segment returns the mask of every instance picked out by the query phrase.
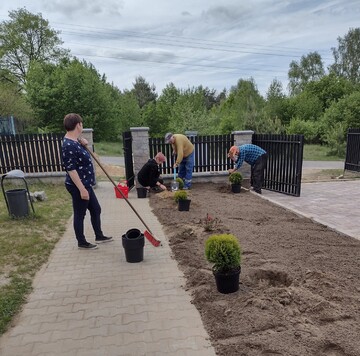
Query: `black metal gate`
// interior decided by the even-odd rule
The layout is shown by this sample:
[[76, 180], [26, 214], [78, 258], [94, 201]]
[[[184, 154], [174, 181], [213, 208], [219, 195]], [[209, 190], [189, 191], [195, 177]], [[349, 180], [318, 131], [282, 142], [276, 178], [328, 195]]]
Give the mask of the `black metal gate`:
[[134, 180], [135, 178], [133, 166], [132, 145], [132, 136], [130, 131], [126, 132], [123, 132], [123, 147], [124, 155], [125, 173], [127, 182], [127, 186], [131, 189], [134, 185]]
[[355, 171], [360, 172], [360, 128], [350, 128], [349, 130], [348, 128], [347, 139], [346, 153], [345, 166], [345, 170]]
[[300, 196], [301, 188], [302, 164], [303, 160], [303, 153], [304, 139], [303, 135], [287, 135], [265, 134], [254, 134], [253, 137], [252, 142], [267, 151], [268, 155], [268, 160], [265, 172], [264, 188], [273, 191], [295, 196]]

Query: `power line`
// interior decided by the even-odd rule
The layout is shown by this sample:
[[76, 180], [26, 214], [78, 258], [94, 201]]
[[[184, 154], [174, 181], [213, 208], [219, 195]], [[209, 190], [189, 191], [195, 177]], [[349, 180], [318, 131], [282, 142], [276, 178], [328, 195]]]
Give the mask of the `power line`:
[[[278, 48], [279, 51], [285, 50], [287, 51], [291, 50], [298, 51], [305, 51], [301, 48], [291, 47], [271, 45], [272, 46], [259, 44], [238, 42], [233, 42], [214, 40], [203, 39], [185, 36], [168, 35], [149, 33], [130, 31], [119, 30], [115, 29], [103, 28], [88, 26], [74, 24], [70, 24], [58, 23], [59, 24], [67, 26], [73, 27], [78, 28], [84, 28], [88, 34], [90, 28], [90, 32], [100, 33], [99, 31], [104, 34], [110, 34], [119, 35], [123, 34], [130, 37], [142, 37], [149, 38], [153, 37], [168, 40], [179, 39], [182, 41], [197, 41], [194, 43], [202, 43], [200, 44], [208, 43], [212, 45], [225, 46], [244, 46], [264, 48], [268, 48], [274, 51], [274, 48]], [[314, 51], [314, 49], [308, 49], [308, 51]]]

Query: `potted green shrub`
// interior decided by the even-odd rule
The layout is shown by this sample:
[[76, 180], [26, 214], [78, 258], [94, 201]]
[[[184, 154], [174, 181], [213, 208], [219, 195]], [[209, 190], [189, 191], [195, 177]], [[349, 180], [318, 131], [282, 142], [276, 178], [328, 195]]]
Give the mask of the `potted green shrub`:
[[189, 209], [191, 201], [188, 197], [187, 191], [183, 190], [179, 190], [174, 193], [174, 199], [178, 204], [178, 210], [181, 211], [189, 211]]
[[235, 236], [231, 234], [220, 234], [218, 235], [213, 235], [208, 238], [205, 243], [205, 255], [207, 260], [213, 264], [212, 270], [215, 277], [218, 292], [226, 294], [236, 292], [239, 287], [239, 277], [241, 269], [240, 262], [241, 264], [241, 248], [239, 242]]
[[184, 186], [184, 182], [182, 178], [177, 177], [176, 180], [177, 183], [178, 181], [179, 189], [182, 190]]
[[241, 189], [241, 185], [243, 178], [240, 172], [234, 172], [230, 174], [229, 179], [229, 180], [231, 184], [231, 188], [233, 193], [240, 193]]

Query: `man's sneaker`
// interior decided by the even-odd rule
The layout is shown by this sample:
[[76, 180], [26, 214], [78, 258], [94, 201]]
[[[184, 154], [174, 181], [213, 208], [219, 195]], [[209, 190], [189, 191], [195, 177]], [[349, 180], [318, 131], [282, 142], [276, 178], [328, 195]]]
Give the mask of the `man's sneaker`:
[[112, 237], [109, 237], [104, 236], [100, 237], [96, 237], [95, 242], [98, 243], [102, 243], [112, 241]]
[[185, 186], [184, 185], [183, 190], [190, 190], [192, 188], [190, 187]]
[[78, 247], [80, 249], [96, 249], [99, 247], [95, 244], [92, 244], [88, 242], [87, 242], [83, 244], [79, 244]]

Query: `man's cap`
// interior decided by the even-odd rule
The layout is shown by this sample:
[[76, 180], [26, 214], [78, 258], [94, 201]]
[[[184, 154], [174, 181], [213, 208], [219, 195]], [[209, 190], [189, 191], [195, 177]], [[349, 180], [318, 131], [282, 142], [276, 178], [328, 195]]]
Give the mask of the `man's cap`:
[[156, 158], [158, 159], [160, 163], [164, 163], [166, 161], [166, 157], [165, 156], [162, 152], [158, 152], [155, 157], [156, 160]]
[[228, 154], [228, 157], [233, 157], [236, 153], [237, 155], [238, 150], [238, 146], [235, 146], [235, 145], [231, 147]]
[[171, 132], [167, 132], [169, 133], [166, 133], [165, 138], [165, 143], [169, 143], [169, 142], [173, 135]]

